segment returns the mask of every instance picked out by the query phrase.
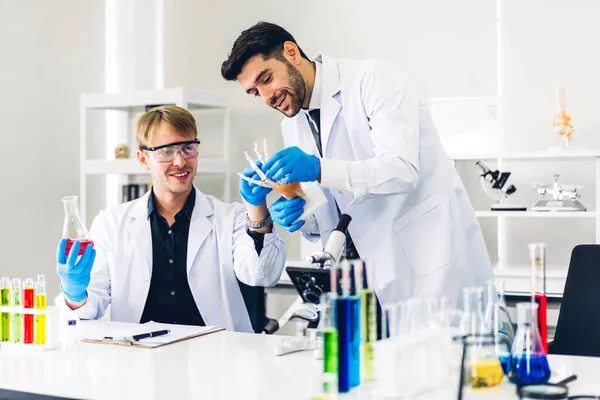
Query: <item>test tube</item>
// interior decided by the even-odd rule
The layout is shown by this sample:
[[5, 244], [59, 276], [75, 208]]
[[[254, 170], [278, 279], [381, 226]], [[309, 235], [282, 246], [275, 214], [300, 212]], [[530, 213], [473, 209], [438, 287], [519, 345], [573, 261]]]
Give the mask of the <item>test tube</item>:
[[352, 331], [351, 334], [350, 358], [351, 362], [350, 377], [350, 383], [351, 387], [359, 386], [361, 381], [361, 301], [358, 288], [361, 286], [361, 282], [356, 280], [355, 269], [357, 264], [354, 261], [350, 263], [350, 294]]
[[359, 288], [359, 294], [361, 301], [361, 353], [362, 367], [361, 372], [363, 379], [369, 381], [374, 379], [374, 353], [372, 345], [377, 339], [377, 332], [376, 299], [374, 290], [368, 288], [367, 276], [366, 271], [366, 265], [360, 260], [355, 262], [356, 283]]
[[331, 268], [330, 273], [330, 292], [323, 295], [323, 308], [321, 316], [323, 320], [323, 389], [324, 394], [329, 395], [334, 395], [338, 393], [338, 331], [336, 327], [336, 305], [335, 301], [337, 297], [337, 268]]
[[[34, 283], [32, 278], [25, 279], [23, 300], [23, 304], [24, 308], [28, 309], [34, 308], [35, 298], [34, 287]], [[34, 323], [33, 314], [24, 313], [24, 318], [23, 343], [30, 344], [34, 342]]]
[[547, 335], [547, 307], [546, 284], [545, 255], [545, 243], [529, 243], [531, 273], [532, 285], [531, 302], [538, 304], [537, 313], [537, 317], [542, 344], [546, 353], [548, 352]]
[[336, 323], [338, 331], [338, 389], [340, 393], [348, 393], [351, 387], [350, 380], [351, 358], [351, 343], [353, 326], [351, 318], [352, 316], [350, 293], [350, 282], [349, 265], [347, 261], [343, 261], [341, 268], [342, 277], [341, 282], [342, 296], [336, 299]]
[[[0, 285], [0, 306], [8, 307], [10, 304], [9, 300], [12, 284], [9, 278], [2, 278]], [[10, 341], [10, 312], [1, 312], [0, 318], [1, 322], [0, 337], [0, 341], [5, 342]]]
[[[46, 342], [46, 314], [35, 314], [35, 345], [44, 345]], [[35, 309], [46, 309], [47, 298], [46, 295], [46, 283], [44, 279], [43, 275], [41, 275], [42, 279], [40, 279], [40, 275], [38, 275], [38, 281], [35, 286], [36, 293], [35, 294]]]
[[[16, 343], [20, 343], [22, 340], [22, 313], [13, 312], [11, 316], [11, 342]], [[10, 299], [10, 305], [13, 307], [20, 307], [22, 304], [22, 283], [20, 278], [14, 278], [12, 285], [12, 293]]]

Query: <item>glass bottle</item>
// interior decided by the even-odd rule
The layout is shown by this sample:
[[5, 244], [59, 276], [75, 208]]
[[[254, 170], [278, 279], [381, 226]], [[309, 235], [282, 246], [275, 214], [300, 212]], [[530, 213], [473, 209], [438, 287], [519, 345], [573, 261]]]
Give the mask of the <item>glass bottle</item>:
[[516, 334], [512, 349], [511, 369], [509, 375], [510, 382], [520, 385], [546, 383], [550, 377], [550, 370], [545, 351], [542, 344], [537, 323], [537, 313], [538, 305], [535, 303], [517, 303], [518, 321], [518, 325]]
[[63, 233], [62, 237], [67, 239], [66, 253], [67, 257], [75, 241], [79, 241], [80, 245], [79, 254], [81, 256], [88, 245], [93, 244], [88, 230], [83, 222], [79, 212], [77, 196], [69, 196], [62, 199], [64, 208], [65, 216], [63, 228]]

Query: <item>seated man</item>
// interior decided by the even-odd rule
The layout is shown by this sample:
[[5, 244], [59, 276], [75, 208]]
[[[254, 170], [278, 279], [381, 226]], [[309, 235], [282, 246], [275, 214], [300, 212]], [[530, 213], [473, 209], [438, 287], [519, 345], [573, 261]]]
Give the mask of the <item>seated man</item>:
[[87, 246], [77, 262], [80, 245], [77, 241], [66, 256], [66, 238], [59, 245], [57, 270], [65, 303], [83, 319], [100, 319], [111, 303], [111, 320], [143, 323], [149, 321], [190, 325], [213, 325], [236, 331], [253, 332], [238, 281], [253, 286], [273, 286], [278, 280], [283, 270], [286, 254], [285, 244], [274, 231], [265, 201], [267, 191], [252, 196], [252, 204], [224, 203], [199, 191], [193, 184], [197, 166], [199, 142], [195, 120], [190, 112], [177, 106], [161, 106], [147, 112], [137, 121], [136, 136], [139, 147], [137, 154], [139, 162], [152, 177], [153, 189], [141, 198], [103, 211], [94, 219], [90, 232], [95, 247]]

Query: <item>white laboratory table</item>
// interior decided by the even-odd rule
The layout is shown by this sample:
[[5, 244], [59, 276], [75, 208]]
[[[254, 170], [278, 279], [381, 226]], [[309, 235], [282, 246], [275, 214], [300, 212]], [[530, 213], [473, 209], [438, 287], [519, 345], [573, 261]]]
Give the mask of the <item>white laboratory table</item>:
[[[64, 352], [60, 349], [40, 352], [18, 353], [0, 350], [0, 389], [4, 389], [40, 393], [56, 396], [90, 399], [215, 399], [308, 400], [319, 389], [318, 374], [320, 363], [315, 360], [313, 352], [302, 352], [279, 357], [273, 355], [273, 346], [284, 337], [235, 333], [224, 331], [154, 349], [146, 349], [83, 343], [78, 344], [74, 351]], [[580, 378], [569, 385], [571, 394], [600, 394], [600, 380], [596, 377], [600, 366], [600, 358], [550, 356], [551, 368], [563, 374], [574, 371]], [[477, 392], [465, 391], [463, 399], [516, 399], [514, 386], [504, 381], [499, 388]], [[380, 399], [366, 386], [341, 397], [341, 399]], [[453, 387], [439, 393], [423, 395], [422, 399], [456, 399], [456, 393]]]

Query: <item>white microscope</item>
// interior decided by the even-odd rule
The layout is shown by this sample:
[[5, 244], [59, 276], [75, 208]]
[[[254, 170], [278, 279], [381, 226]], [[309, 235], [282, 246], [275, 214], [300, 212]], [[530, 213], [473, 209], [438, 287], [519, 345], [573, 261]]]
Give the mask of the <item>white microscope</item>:
[[[306, 321], [311, 335], [316, 335], [316, 330], [319, 320], [319, 304], [322, 294], [330, 291], [330, 269], [339, 261], [345, 246], [347, 228], [352, 219], [348, 214], [342, 214], [336, 228], [331, 233], [324, 250], [315, 252], [306, 258], [307, 267], [286, 267], [286, 271], [298, 293], [299, 297], [288, 309], [278, 321], [279, 326], [282, 327], [293, 319]], [[275, 355], [282, 355], [292, 352], [306, 350], [313, 350], [317, 346], [316, 337], [296, 337], [283, 340], [275, 349]]]

